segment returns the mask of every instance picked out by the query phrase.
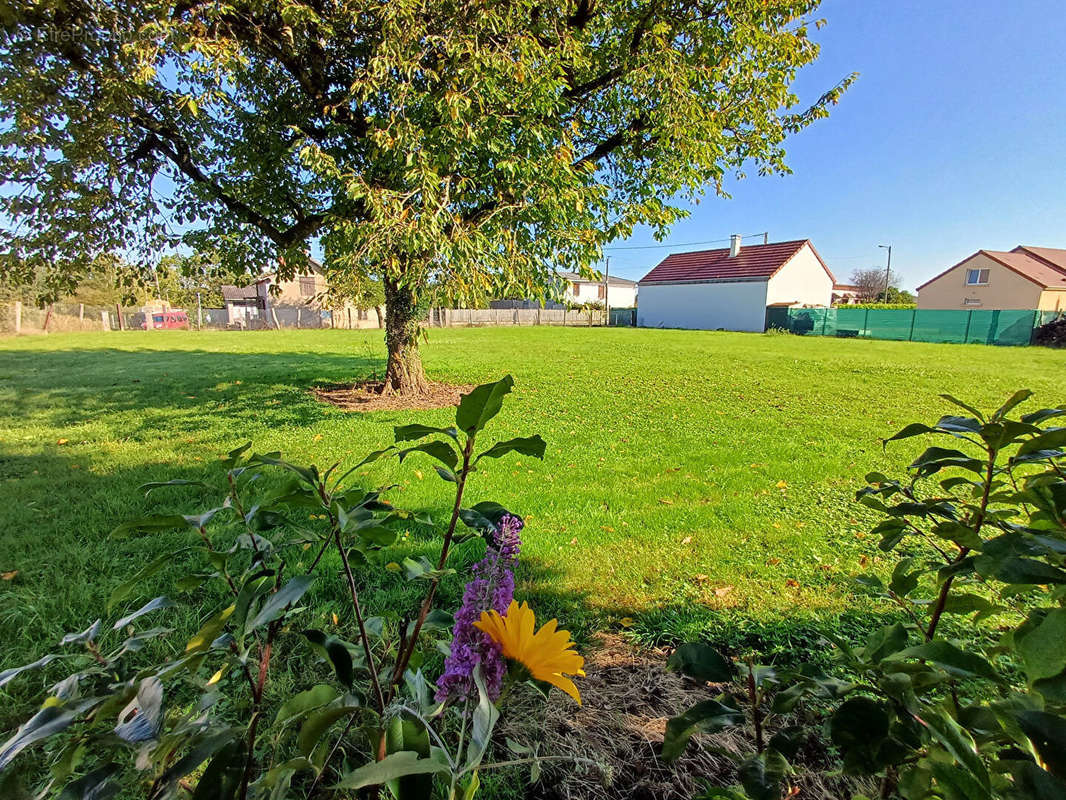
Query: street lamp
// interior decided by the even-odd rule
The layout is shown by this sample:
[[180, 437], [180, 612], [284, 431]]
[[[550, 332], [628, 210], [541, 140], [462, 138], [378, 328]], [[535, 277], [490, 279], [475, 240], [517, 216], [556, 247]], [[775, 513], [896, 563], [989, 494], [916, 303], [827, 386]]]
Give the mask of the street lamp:
[[878, 245], [878, 247], [887, 250], [887, 260], [885, 276], [884, 301], [883, 302], [888, 303], [890, 278], [891, 263], [892, 245]]

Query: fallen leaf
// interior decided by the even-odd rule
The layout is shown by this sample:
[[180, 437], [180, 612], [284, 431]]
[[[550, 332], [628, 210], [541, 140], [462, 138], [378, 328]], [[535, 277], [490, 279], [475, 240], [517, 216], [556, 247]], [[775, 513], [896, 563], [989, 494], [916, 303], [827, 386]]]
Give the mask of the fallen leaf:
[[790, 578], [786, 580], [786, 586], [792, 588], [798, 588], [800, 583], [794, 579]]
[[336, 627], [339, 623], [339, 618], [338, 616], [334, 611], [331, 616], [332, 624]]
[[59, 438], [56, 443], [56, 444], [61, 446], [64, 445], [68, 444], [69, 439], [65, 438]]
[[779, 480], [777, 484], [776, 483], [776, 488], [781, 489], [786, 489], [788, 485], [785, 480]]
[[393, 572], [398, 572], [401, 570], [401, 566], [396, 562], [390, 562], [384, 566], [386, 569]]
[[608, 532], [614, 532], [615, 530], [612, 526], [603, 525], [602, 524], [601, 529]]
[[668, 498], [660, 498], [659, 501], [660, 504], [668, 505], [672, 505], [674, 501]]
[[781, 562], [781, 558], [774, 557], [767, 560], [766, 564], [773, 566], [779, 565]]
[[323, 436], [322, 434], [315, 434], [313, 437], [313, 442], [317, 442], [322, 440]]
[[423, 478], [423, 473], [419, 470], [415, 470], [414, 473], [416, 477], [420, 480], [424, 479]]
[[681, 544], [684, 545], [690, 544], [692, 540], [692, 536], [686, 536], [681, 540]]
[[11, 581], [19, 574], [19, 570], [13, 570], [1, 573], [0, 574], [0, 579], [7, 581]]
[[634, 619], [630, 617], [624, 617], [619, 620], [619, 625], [624, 628], [628, 628], [632, 627], [635, 623]]
[[715, 596], [720, 598], [726, 596], [732, 592], [734, 587], [728, 584], [727, 586], [719, 587], [714, 590]]

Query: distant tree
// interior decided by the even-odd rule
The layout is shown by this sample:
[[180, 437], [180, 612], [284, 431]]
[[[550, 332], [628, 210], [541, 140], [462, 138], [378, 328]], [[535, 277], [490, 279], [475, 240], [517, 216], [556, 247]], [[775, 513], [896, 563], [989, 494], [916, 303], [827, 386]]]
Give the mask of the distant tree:
[[786, 172], [784, 140], [826, 114], [853, 77], [846, 78], [805, 109], [790, 88], [799, 70], [817, 59], [819, 48], [808, 35], [819, 0], [664, 0], [577, 0], [486, 3], [469, 0], [316, 1], [253, 0], [82, 0], [56, 3], [16, 0], [4, 4], [0, 37], [0, 216], [11, 222], [0, 234], [0, 276], [17, 263], [45, 269], [50, 292], [74, 289], [99, 253], [122, 252], [147, 263], [178, 239], [196, 251], [218, 252], [221, 265], [234, 273], [257, 272], [271, 262], [289, 279], [307, 265], [307, 243], [318, 238], [328, 253], [327, 277], [368, 266], [382, 283], [387, 306], [388, 391], [417, 393], [427, 388], [418, 350], [419, 314], [428, 286], [441, 283], [453, 297], [478, 296], [491, 286], [526, 297], [550, 290], [555, 267], [588, 271], [604, 244], [645, 225], [661, 235], [683, 214], [682, 203], [750, 168], [762, 174]]
[[891, 304], [916, 304], [916, 297], [908, 291], [899, 289], [895, 286], [890, 286], [887, 293], [883, 290], [879, 292], [876, 297], [876, 302]]
[[[855, 269], [851, 275], [851, 284], [857, 286], [859, 290], [859, 302], [885, 302], [879, 299], [879, 296], [883, 296], [886, 286], [886, 270], [877, 268]], [[888, 287], [897, 289], [903, 280], [902, 276], [892, 270], [888, 276]]]
[[70, 296], [73, 301], [93, 306], [140, 305], [149, 299], [156, 291], [147, 287], [146, 280], [149, 276], [117, 255], [105, 253], [94, 258], [85, 272], [81, 274], [79, 282]]
[[205, 254], [171, 255], [162, 257], [157, 268], [160, 298], [175, 307], [189, 309], [197, 307], [197, 294], [202, 307], [221, 307], [224, 303], [220, 287], [227, 281], [219, 269], [217, 261]]

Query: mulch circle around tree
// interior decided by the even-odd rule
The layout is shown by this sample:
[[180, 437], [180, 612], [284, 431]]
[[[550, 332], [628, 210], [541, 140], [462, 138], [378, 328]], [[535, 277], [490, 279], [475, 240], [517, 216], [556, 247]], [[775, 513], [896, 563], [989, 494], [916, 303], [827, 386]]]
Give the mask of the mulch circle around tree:
[[318, 400], [334, 405], [344, 410], [362, 412], [409, 410], [425, 410], [457, 406], [461, 396], [476, 387], [472, 385], [456, 385], [431, 381], [427, 392], [417, 395], [400, 395], [382, 392], [385, 384], [381, 381], [367, 381], [361, 383], [345, 385], [329, 385], [312, 388], [312, 392]]

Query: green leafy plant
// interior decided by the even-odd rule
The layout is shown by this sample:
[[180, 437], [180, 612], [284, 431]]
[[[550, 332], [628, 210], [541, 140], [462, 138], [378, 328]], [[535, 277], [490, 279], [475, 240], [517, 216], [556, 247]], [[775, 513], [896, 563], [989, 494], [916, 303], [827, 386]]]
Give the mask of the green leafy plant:
[[[825, 713], [827, 736], [838, 751], [844, 774], [878, 779], [880, 795], [909, 800], [1011, 798], [1039, 800], [1066, 797], [1066, 525], [1066, 428], [1057, 424], [1066, 408], [1046, 408], [1016, 417], [1011, 415], [1032, 393], [1020, 390], [990, 414], [947, 395], [943, 396], [966, 414], [944, 416], [934, 424], [911, 423], [884, 443], [920, 436], [950, 440], [931, 445], [913, 460], [906, 481], [871, 472], [856, 499], [885, 517], [874, 529], [881, 551], [897, 556], [888, 582], [870, 574], [858, 578], [866, 590], [899, 608], [903, 620], [877, 629], [860, 645], [833, 636], [838, 670], [832, 676], [811, 666], [759, 679], [759, 668], [748, 666], [749, 702], [758, 753], [740, 763], [740, 786], [727, 790], [712, 789], [707, 796], [773, 799], [790, 796], [786, 749], [762, 741], [761, 689], [776, 689], [769, 710], [785, 715], [802, 701]], [[676, 757], [693, 733], [731, 727], [739, 710], [726, 693], [718, 702], [728, 713], [704, 703], [669, 722], [663, 755]], [[733, 664], [706, 645], [688, 645], [676, 652], [672, 663], [693, 677], [720, 682], [732, 678]]]
[[[175, 528], [189, 531], [191, 544], [153, 560], [111, 592], [107, 613], [83, 631], [64, 636], [58, 651], [0, 674], [0, 686], [54, 664], [68, 667], [32, 716], [0, 747], [0, 770], [31, 748], [47, 747], [47, 773], [37, 795], [99, 800], [114, 795], [121, 785], [155, 800], [190, 796], [198, 800], [300, 797], [386, 785], [397, 798], [429, 798], [440, 786], [447, 796], [473, 797], [482, 769], [540, 762], [536, 748], [515, 743], [504, 762], [489, 762], [490, 742], [501, 704], [477, 663], [468, 674], [476, 690], [461, 701], [437, 698], [421, 667], [427, 655], [447, 648], [453, 615], [436, 604], [441, 579], [457, 571], [448, 557], [459, 540], [484, 536], [492, 549], [502, 526], [520, 529], [520, 520], [495, 502], [463, 506], [469, 482], [481, 461], [517, 453], [542, 459], [546, 443], [538, 436], [514, 438], [478, 450], [478, 435], [499, 412], [514, 383], [508, 376], [463, 395], [451, 427], [407, 425], [394, 428], [395, 445], [371, 453], [345, 472], [290, 463], [278, 453], [254, 454], [248, 444], [230, 452], [219, 504], [190, 515], [150, 515], [118, 525], [111, 536], [121, 538]], [[370, 615], [359, 578], [367, 570], [386, 569], [380, 552], [396, 541], [400, 527], [415, 524], [437, 529], [433, 519], [398, 509], [384, 498], [390, 487], [363, 488], [351, 480], [360, 469], [384, 457], [406, 458], [431, 457], [441, 478], [454, 486], [454, 499], [435, 560], [406, 558], [397, 574], [422, 590], [422, 601], [414, 608]], [[200, 629], [182, 644], [151, 648], [152, 640], [169, 641], [173, 630], [160, 622], [177, 603], [165, 595], [139, 601], [150, 578], [171, 564], [190, 565], [175, 585], [202, 619]], [[324, 566], [329, 551], [335, 554], [351, 605], [336, 633], [309, 626], [308, 613], [317, 585], [336, 579]], [[147, 494], [187, 487], [209, 493], [215, 488], [198, 480], [175, 480], [144, 485]], [[280, 650], [307, 667], [280, 682], [275, 668]], [[285, 475], [281, 489], [263, 489], [267, 470]], [[167, 652], [162, 662], [149, 662], [147, 652]], [[514, 682], [529, 677], [516, 666]]]

